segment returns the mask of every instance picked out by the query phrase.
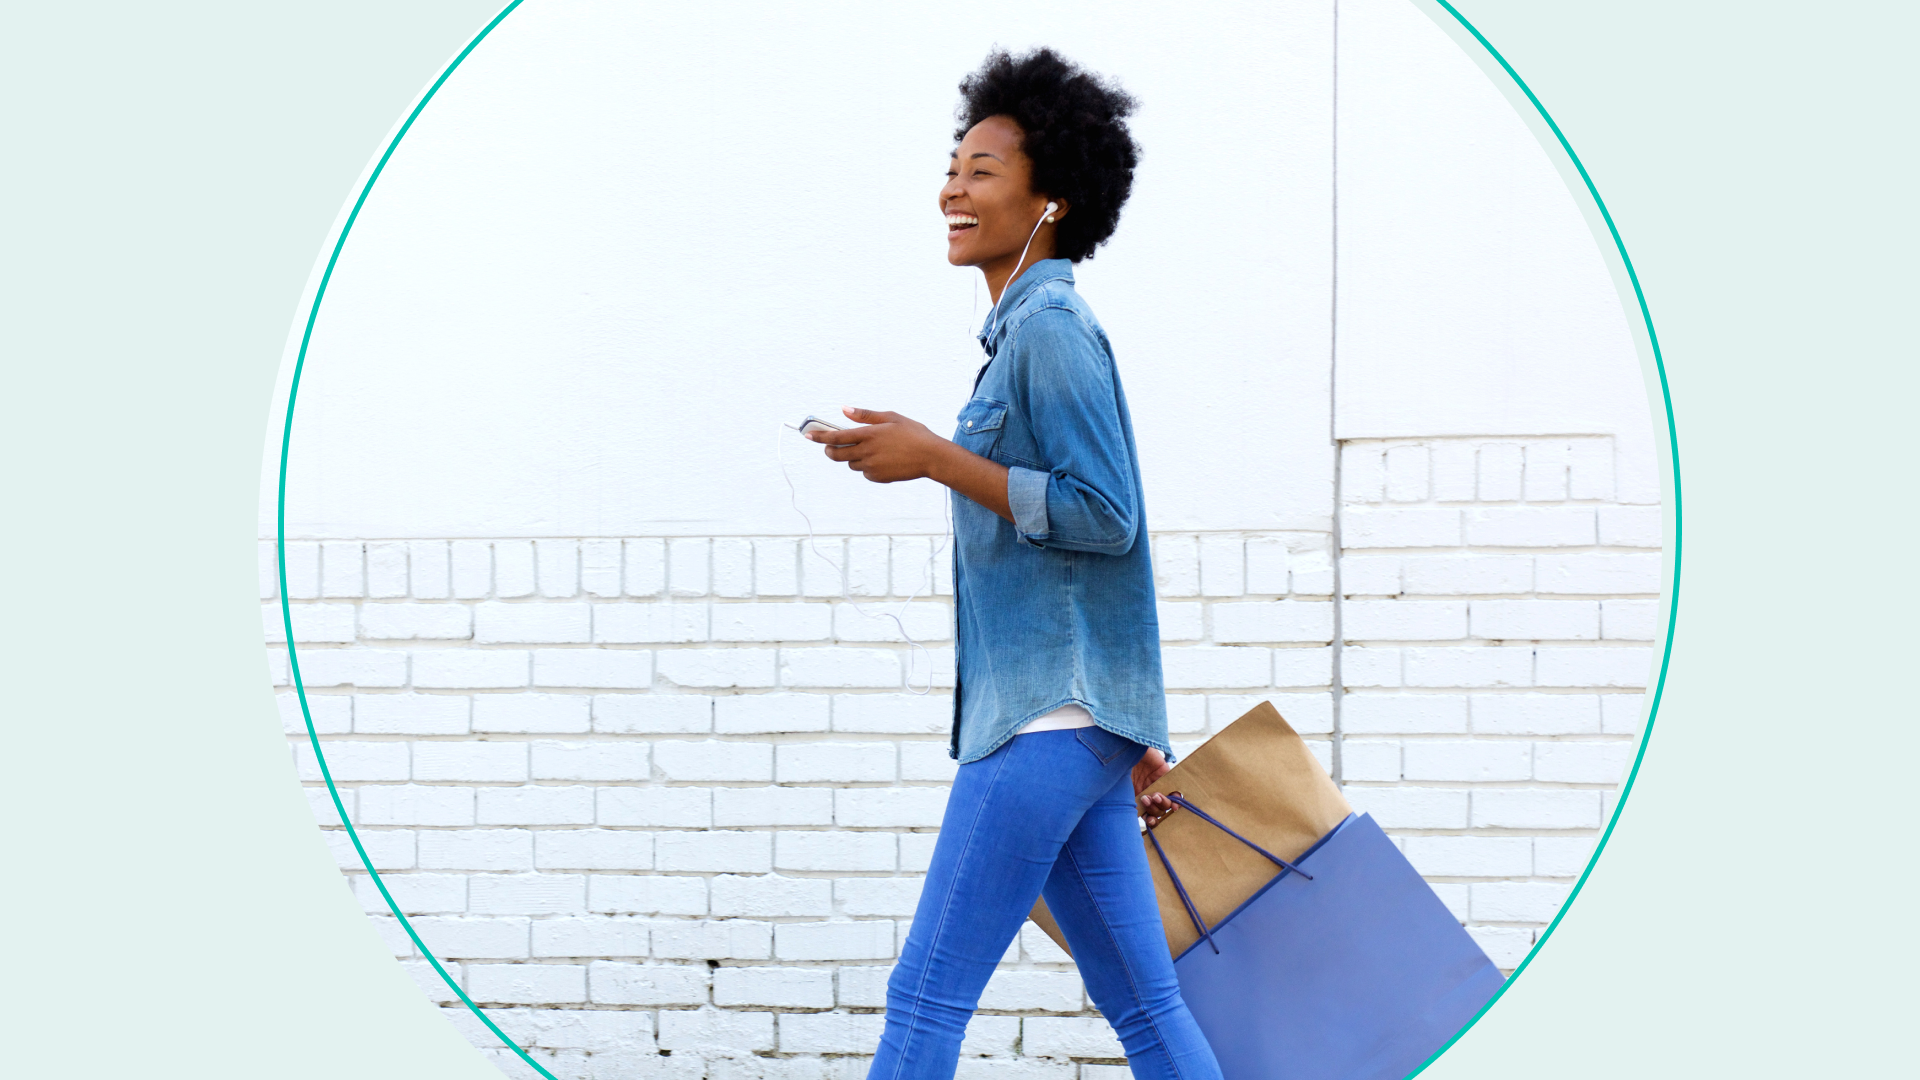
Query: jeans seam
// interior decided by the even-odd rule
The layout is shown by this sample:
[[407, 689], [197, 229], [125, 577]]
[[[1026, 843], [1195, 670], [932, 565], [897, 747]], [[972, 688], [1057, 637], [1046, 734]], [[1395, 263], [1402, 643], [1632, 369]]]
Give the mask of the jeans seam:
[[[914, 990], [915, 1008], [907, 1021], [901, 1049], [896, 1059], [892, 1080], [899, 1080], [910, 1055], [907, 1051], [918, 1023], [924, 1002], [924, 991], [931, 972], [933, 952], [930, 944], [928, 950], [928, 963], [924, 965]], [[991, 800], [983, 798], [977, 807], [975, 817], [968, 823], [967, 832], [956, 867], [964, 865], [964, 856], [977, 832], [978, 825], [982, 819]], [[932, 930], [930, 940], [937, 940], [952, 909], [955, 890], [950, 884], [938, 917]], [[990, 792], [1007, 763], [1011, 753], [995, 766], [995, 776], [988, 781], [987, 788]]]
[[1076, 879], [1098, 917], [1102, 929], [1107, 935], [1138, 1007], [1167, 1058], [1168, 1066], [1176, 1078], [1184, 1077], [1185, 1073], [1178, 1061], [1165, 1034], [1159, 1027], [1157, 1019], [1147, 1007], [1136, 976], [1125, 950], [1121, 948], [1107, 915], [1089, 886], [1085, 875], [1074, 856], [1069, 843], [1061, 849], [1072, 868]]

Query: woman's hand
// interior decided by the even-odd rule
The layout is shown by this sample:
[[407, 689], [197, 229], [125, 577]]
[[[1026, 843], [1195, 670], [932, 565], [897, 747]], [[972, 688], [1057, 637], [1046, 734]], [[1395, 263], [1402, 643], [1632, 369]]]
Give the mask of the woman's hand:
[[1173, 803], [1163, 794], [1141, 795], [1147, 788], [1172, 770], [1161, 750], [1149, 748], [1132, 770], [1132, 778], [1140, 813], [1150, 828], [1155, 825], [1175, 808]]
[[825, 454], [830, 459], [843, 462], [869, 480], [878, 483], [891, 483], [928, 477], [934, 473], [942, 454], [953, 449], [953, 444], [937, 435], [918, 422], [894, 412], [880, 412], [849, 407], [842, 410], [847, 417], [865, 426], [839, 431], [816, 431], [806, 437], [826, 445]]

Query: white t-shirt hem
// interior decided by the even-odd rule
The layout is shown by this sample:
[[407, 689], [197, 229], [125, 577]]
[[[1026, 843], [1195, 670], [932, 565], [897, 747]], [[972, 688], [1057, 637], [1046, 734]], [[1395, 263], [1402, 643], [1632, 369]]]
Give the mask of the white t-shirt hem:
[[1078, 703], [1070, 702], [1029, 722], [1016, 732], [1016, 736], [1043, 731], [1076, 729], [1095, 726], [1095, 721], [1086, 708]]

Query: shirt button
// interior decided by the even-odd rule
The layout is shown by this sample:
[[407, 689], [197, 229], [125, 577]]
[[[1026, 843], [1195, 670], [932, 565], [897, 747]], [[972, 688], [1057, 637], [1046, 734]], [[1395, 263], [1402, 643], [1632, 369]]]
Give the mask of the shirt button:
[[968, 421], [966, 425], [969, 428], [973, 427], [973, 421]]

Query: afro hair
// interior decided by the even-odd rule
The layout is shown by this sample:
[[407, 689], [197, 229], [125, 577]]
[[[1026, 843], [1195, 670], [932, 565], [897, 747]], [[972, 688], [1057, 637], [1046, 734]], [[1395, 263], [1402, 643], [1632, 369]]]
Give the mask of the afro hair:
[[1112, 236], [1130, 192], [1140, 153], [1125, 121], [1137, 108], [1137, 101], [1113, 82], [1083, 70], [1049, 48], [1040, 47], [1016, 57], [997, 47], [978, 69], [962, 81], [956, 140], [985, 118], [1003, 115], [1013, 120], [1023, 132], [1022, 149], [1032, 162], [1032, 190], [1067, 202], [1071, 211], [1060, 219], [1055, 243], [1057, 255], [1079, 263]]

